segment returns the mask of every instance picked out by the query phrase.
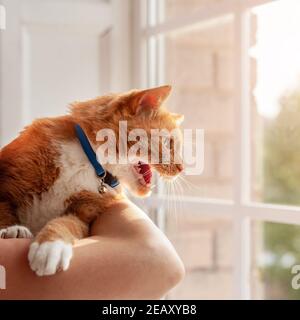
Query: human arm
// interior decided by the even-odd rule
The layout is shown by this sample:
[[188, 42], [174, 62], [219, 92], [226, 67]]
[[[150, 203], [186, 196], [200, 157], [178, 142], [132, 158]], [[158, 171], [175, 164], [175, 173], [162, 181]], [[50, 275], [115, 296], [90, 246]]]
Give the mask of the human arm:
[[183, 265], [169, 241], [144, 213], [128, 200], [122, 200], [113, 205], [105, 214], [101, 214], [92, 227], [92, 237], [75, 242], [74, 255], [69, 270], [49, 277], [38, 277], [30, 270], [27, 259], [28, 250], [30, 241], [21, 239], [0, 240], [0, 264], [6, 268], [7, 278], [6, 290], [0, 290], [0, 299], [158, 299], [164, 295], [183, 278], [184, 272]]

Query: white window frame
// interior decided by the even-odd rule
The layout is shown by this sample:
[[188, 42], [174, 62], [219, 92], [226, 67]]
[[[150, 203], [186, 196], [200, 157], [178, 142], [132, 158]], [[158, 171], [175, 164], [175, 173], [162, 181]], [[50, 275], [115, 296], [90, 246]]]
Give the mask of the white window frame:
[[[133, 39], [134, 63], [134, 75], [133, 82], [136, 87], [145, 87], [161, 83], [164, 77], [160, 72], [156, 72], [156, 78], [149, 77], [149, 72], [155, 68], [161, 70], [163, 61], [159, 58], [159, 49], [151, 53], [148, 45], [151, 38], [201, 22], [229, 14], [234, 15], [236, 45], [235, 50], [237, 64], [235, 82], [235, 126], [236, 132], [234, 144], [234, 177], [233, 181], [234, 195], [232, 201], [186, 197], [174, 198], [170, 201], [184, 202], [186, 210], [202, 212], [213, 217], [226, 217], [233, 220], [233, 285], [234, 291], [232, 295], [234, 299], [251, 299], [251, 293], [251, 242], [250, 221], [256, 221], [273, 222], [300, 225], [300, 207], [256, 203], [249, 200], [250, 178], [250, 161], [251, 157], [250, 142], [250, 127], [251, 121], [249, 99], [250, 94], [249, 79], [249, 60], [248, 56], [249, 42], [249, 22], [248, 15], [250, 9], [256, 6], [273, 2], [275, 0], [224, 0], [220, 3], [213, 3], [197, 10], [191, 14], [186, 14], [180, 17], [171, 18], [164, 22], [159, 22], [153, 26], [146, 24], [150, 14], [159, 20], [161, 0], [134, 0], [134, 35]], [[165, 196], [160, 193], [151, 197], [145, 205], [158, 210], [158, 225], [164, 230], [164, 214]], [[161, 64], [151, 63], [151, 59]]]

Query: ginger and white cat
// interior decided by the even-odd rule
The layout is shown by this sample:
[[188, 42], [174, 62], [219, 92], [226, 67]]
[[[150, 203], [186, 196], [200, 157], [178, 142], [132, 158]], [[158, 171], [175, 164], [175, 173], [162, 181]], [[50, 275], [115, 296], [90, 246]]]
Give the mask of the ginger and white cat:
[[[171, 130], [177, 128], [182, 116], [168, 112], [161, 105], [170, 93], [170, 85], [146, 90], [136, 90], [121, 94], [112, 94], [83, 102], [72, 103], [70, 114], [55, 118], [48, 118], [36, 120], [29, 126], [13, 141], [0, 151], [0, 238], [34, 238], [29, 251], [28, 257], [31, 268], [38, 275], [51, 275], [60, 270], [68, 269], [72, 255], [72, 244], [74, 240], [89, 236], [89, 225], [119, 197], [124, 196], [121, 189], [117, 192], [110, 190], [103, 194], [99, 193], [100, 180], [78, 141], [74, 127], [78, 123], [84, 131], [93, 147], [97, 148], [100, 144], [96, 139], [97, 132], [103, 128], [110, 128], [118, 134], [118, 124], [120, 120], [127, 120], [129, 128], [143, 128], [149, 135], [151, 130], [164, 128]], [[145, 196], [151, 192], [151, 169], [154, 168], [162, 177], [174, 177], [182, 171], [182, 165], [174, 162], [167, 164], [160, 163], [152, 165], [139, 161], [134, 164], [111, 164], [102, 166], [120, 181], [120, 189], [124, 186], [137, 196]], [[161, 152], [159, 147], [157, 152]]]

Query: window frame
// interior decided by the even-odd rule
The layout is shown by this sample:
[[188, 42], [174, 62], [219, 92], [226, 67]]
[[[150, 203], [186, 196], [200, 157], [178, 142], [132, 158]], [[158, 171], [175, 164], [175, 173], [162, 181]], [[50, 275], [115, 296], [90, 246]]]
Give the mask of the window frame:
[[[159, 83], [163, 83], [163, 63], [160, 44], [156, 44], [156, 48], [148, 48], [151, 38], [190, 26], [200, 22], [205, 21], [225, 15], [232, 14], [234, 18], [235, 40], [235, 60], [237, 64], [235, 79], [235, 117], [234, 121], [235, 129], [234, 154], [233, 201], [183, 196], [178, 199], [171, 197], [170, 201], [184, 203], [186, 209], [197, 210], [213, 217], [223, 217], [230, 218], [233, 223], [233, 292], [232, 297], [236, 299], [251, 299], [251, 252], [252, 248], [251, 237], [251, 221], [258, 221], [300, 225], [300, 207], [283, 205], [274, 205], [254, 202], [249, 199], [251, 182], [250, 174], [251, 166], [251, 151], [250, 147], [251, 129], [251, 119], [249, 99], [250, 94], [249, 77], [250, 72], [248, 55], [250, 34], [249, 29], [250, 24], [249, 13], [251, 8], [276, 1], [274, 0], [224, 0], [220, 3], [213, 3], [199, 9], [192, 13], [169, 19], [162, 23], [163, 9], [161, 0], [134, 0], [134, 35], [133, 39], [134, 63], [134, 73], [133, 82], [136, 87], [154, 86]], [[157, 224], [164, 231], [165, 218], [164, 205], [166, 196], [160, 192], [149, 199], [143, 200], [143, 205], [157, 210]], [[149, 16], [158, 22], [154, 25], [149, 24]], [[156, 68], [155, 76], [148, 76]]]

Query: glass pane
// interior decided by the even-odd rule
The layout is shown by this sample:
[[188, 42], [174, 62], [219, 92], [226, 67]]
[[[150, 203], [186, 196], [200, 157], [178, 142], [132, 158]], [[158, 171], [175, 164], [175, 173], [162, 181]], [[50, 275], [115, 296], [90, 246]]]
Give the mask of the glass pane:
[[[300, 226], [274, 223], [267, 223], [255, 222], [252, 226], [252, 235], [254, 240], [253, 247], [252, 284], [252, 290], [253, 298], [260, 299], [300, 299], [300, 288], [293, 289], [292, 284], [293, 279], [297, 274], [292, 274], [292, 267], [300, 263]], [[295, 277], [294, 281], [300, 283]], [[299, 268], [297, 272], [300, 273], [300, 266]]]
[[214, 218], [207, 216], [199, 215], [199, 213], [186, 213], [188, 210], [181, 209], [178, 213], [177, 217], [172, 214], [167, 215], [166, 233], [184, 262], [186, 270], [186, 276], [183, 282], [169, 293], [168, 299], [230, 299], [232, 296], [232, 225], [231, 221], [219, 218]]
[[283, 204], [300, 205], [300, 199], [300, 113], [300, 40], [299, 36], [300, 22], [300, 2], [295, 0], [279, 1], [252, 9], [252, 25], [251, 29], [252, 35], [252, 47], [250, 51], [251, 65], [251, 87], [252, 95], [251, 99], [252, 115], [252, 146], [253, 150], [252, 169], [252, 189], [251, 196], [253, 200], [262, 202]]
[[[204, 9], [212, 4], [218, 4], [223, 2], [225, 0], [165, 0], [165, 5], [164, 9], [165, 15], [165, 20], [172, 18], [185, 16], [194, 12], [199, 9]], [[162, 0], [158, 0], [159, 2]]]
[[234, 39], [233, 20], [231, 16], [228, 16], [206, 22], [180, 32], [176, 32], [166, 35], [164, 39], [164, 53], [165, 76], [164, 82], [173, 85], [173, 91], [167, 103], [169, 108], [175, 112], [184, 114], [185, 118], [182, 128], [191, 129], [204, 129], [204, 170], [201, 175], [185, 176], [185, 181], [177, 180], [183, 185], [178, 187], [180, 193], [191, 196], [228, 199], [232, 199], [232, 180], [234, 100], [234, 74], [235, 70], [234, 53]]

